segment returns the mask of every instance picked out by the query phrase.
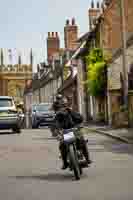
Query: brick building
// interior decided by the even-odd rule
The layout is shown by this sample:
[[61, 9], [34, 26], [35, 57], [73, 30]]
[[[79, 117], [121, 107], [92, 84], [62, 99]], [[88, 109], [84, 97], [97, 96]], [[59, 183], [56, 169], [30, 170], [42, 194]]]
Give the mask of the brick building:
[[[115, 52], [119, 47], [120, 49], [122, 39], [121, 38], [121, 25], [120, 6], [120, 1], [116, 0], [110, 0], [107, 7], [105, 8], [104, 9], [104, 10], [101, 17], [101, 44], [104, 49], [110, 50], [113, 52]], [[126, 0], [124, 1], [125, 5], [125, 12], [126, 28], [127, 38], [129, 38], [133, 32], [133, 25], [132, 21], [133, 17], [133, 1], [129, 0]]]
[[[123, 72], [122, 65], [123, 65], [122, 60], [122, 53], [121, 49], [122, 43], [122, 31], [120, 5], [120, 1], [114, 0], [110, 0], [105, 8], [101, 17], [100, 25], [101, 29], [100, 40], [101, 38], [101, 46], [103, 49], [111, 52], [113, 57], [112, 62], [108, 70], [108, 102], [109, 120], [110, 124], [112, 124], [116, 126], [118, 125], [119, 126], [121, 121], [123, 124], [121, 117], [121, 108], [122, 96], [123, 94], [121, 93], [122, 89], [122, 85], [121, 78]], [[126, 25], [125, 30], [126, 28], [127, 46], [127, 50], [126, 54], [127, 60], [127, 72], [128, 74], [130, 70], [130, 66], [133, 61], [132, 45], [133, 25], [132, 21], [133, 17], [133, 1], [127, 0], [124, 1], [125, 19]], [[132, 99], [131, 96], [130, 94], [130, 99]]]

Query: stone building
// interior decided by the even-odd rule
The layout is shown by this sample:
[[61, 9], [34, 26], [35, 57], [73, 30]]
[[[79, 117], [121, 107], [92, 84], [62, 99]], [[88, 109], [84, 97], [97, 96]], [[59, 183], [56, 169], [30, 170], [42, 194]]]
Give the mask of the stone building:
[[4, 58], [3, 51], [1, 48], [1, 57], [0, 74], [0, 96], [6, 95], [7, 96], [13, 96], [16, 102], [16, 103], [23, 102], [23, 95], [25, 86], [27, 83], [27, 81], [32, 79], [32, 63], [33, 61], [32, 52], [31, 50], [30, 57], [30, 64], [28, 65], [25, 64], [25, 65], [21, 63], [21, 57], [19, 54], [18, 59], [18, 64], [14, 65], [9, 64], [7, 65], [4, 64]]

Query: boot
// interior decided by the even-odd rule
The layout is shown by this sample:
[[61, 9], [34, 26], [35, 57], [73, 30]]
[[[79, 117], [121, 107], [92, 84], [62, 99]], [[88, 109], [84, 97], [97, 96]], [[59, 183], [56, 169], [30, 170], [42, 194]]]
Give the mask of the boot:
[[82, 151], [85, 158], [88, 164], [91, 164], [92, 162], [90, 159], [90, 155], [89, 154], [87, 145], [86, 141], [82, 138], [81, 143], [82, 143], [81, 147], [82, 145]]

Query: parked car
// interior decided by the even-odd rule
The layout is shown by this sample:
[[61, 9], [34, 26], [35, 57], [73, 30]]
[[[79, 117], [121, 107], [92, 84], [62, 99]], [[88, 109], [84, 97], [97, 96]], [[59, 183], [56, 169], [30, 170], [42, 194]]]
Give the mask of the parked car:
[[32, 105], [32, 128], [37, 128], [42, 125], [45, 126], [51, 126], [54, 122], [55, 113], [54, 112], [51, 108], [52, 108], [52, 104], [50, 103], [42, 103], [40, 104]]
[[20, 125], [21, 123], [21, 117], [17, 111], [13, 98], [8, 96], [0, 96], [0, 129], [12, 129], [12, 131], [16, 133], [20, 133], [21, 131]]

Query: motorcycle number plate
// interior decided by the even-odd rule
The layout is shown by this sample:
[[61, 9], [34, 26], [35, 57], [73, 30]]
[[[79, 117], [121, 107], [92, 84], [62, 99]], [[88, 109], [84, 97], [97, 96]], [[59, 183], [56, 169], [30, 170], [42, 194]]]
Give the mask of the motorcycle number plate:
[[68, 141], [74, 139], [75, 137], [74, 133], [72, 132], [70, 132], [64, 135], [64, 141]]

